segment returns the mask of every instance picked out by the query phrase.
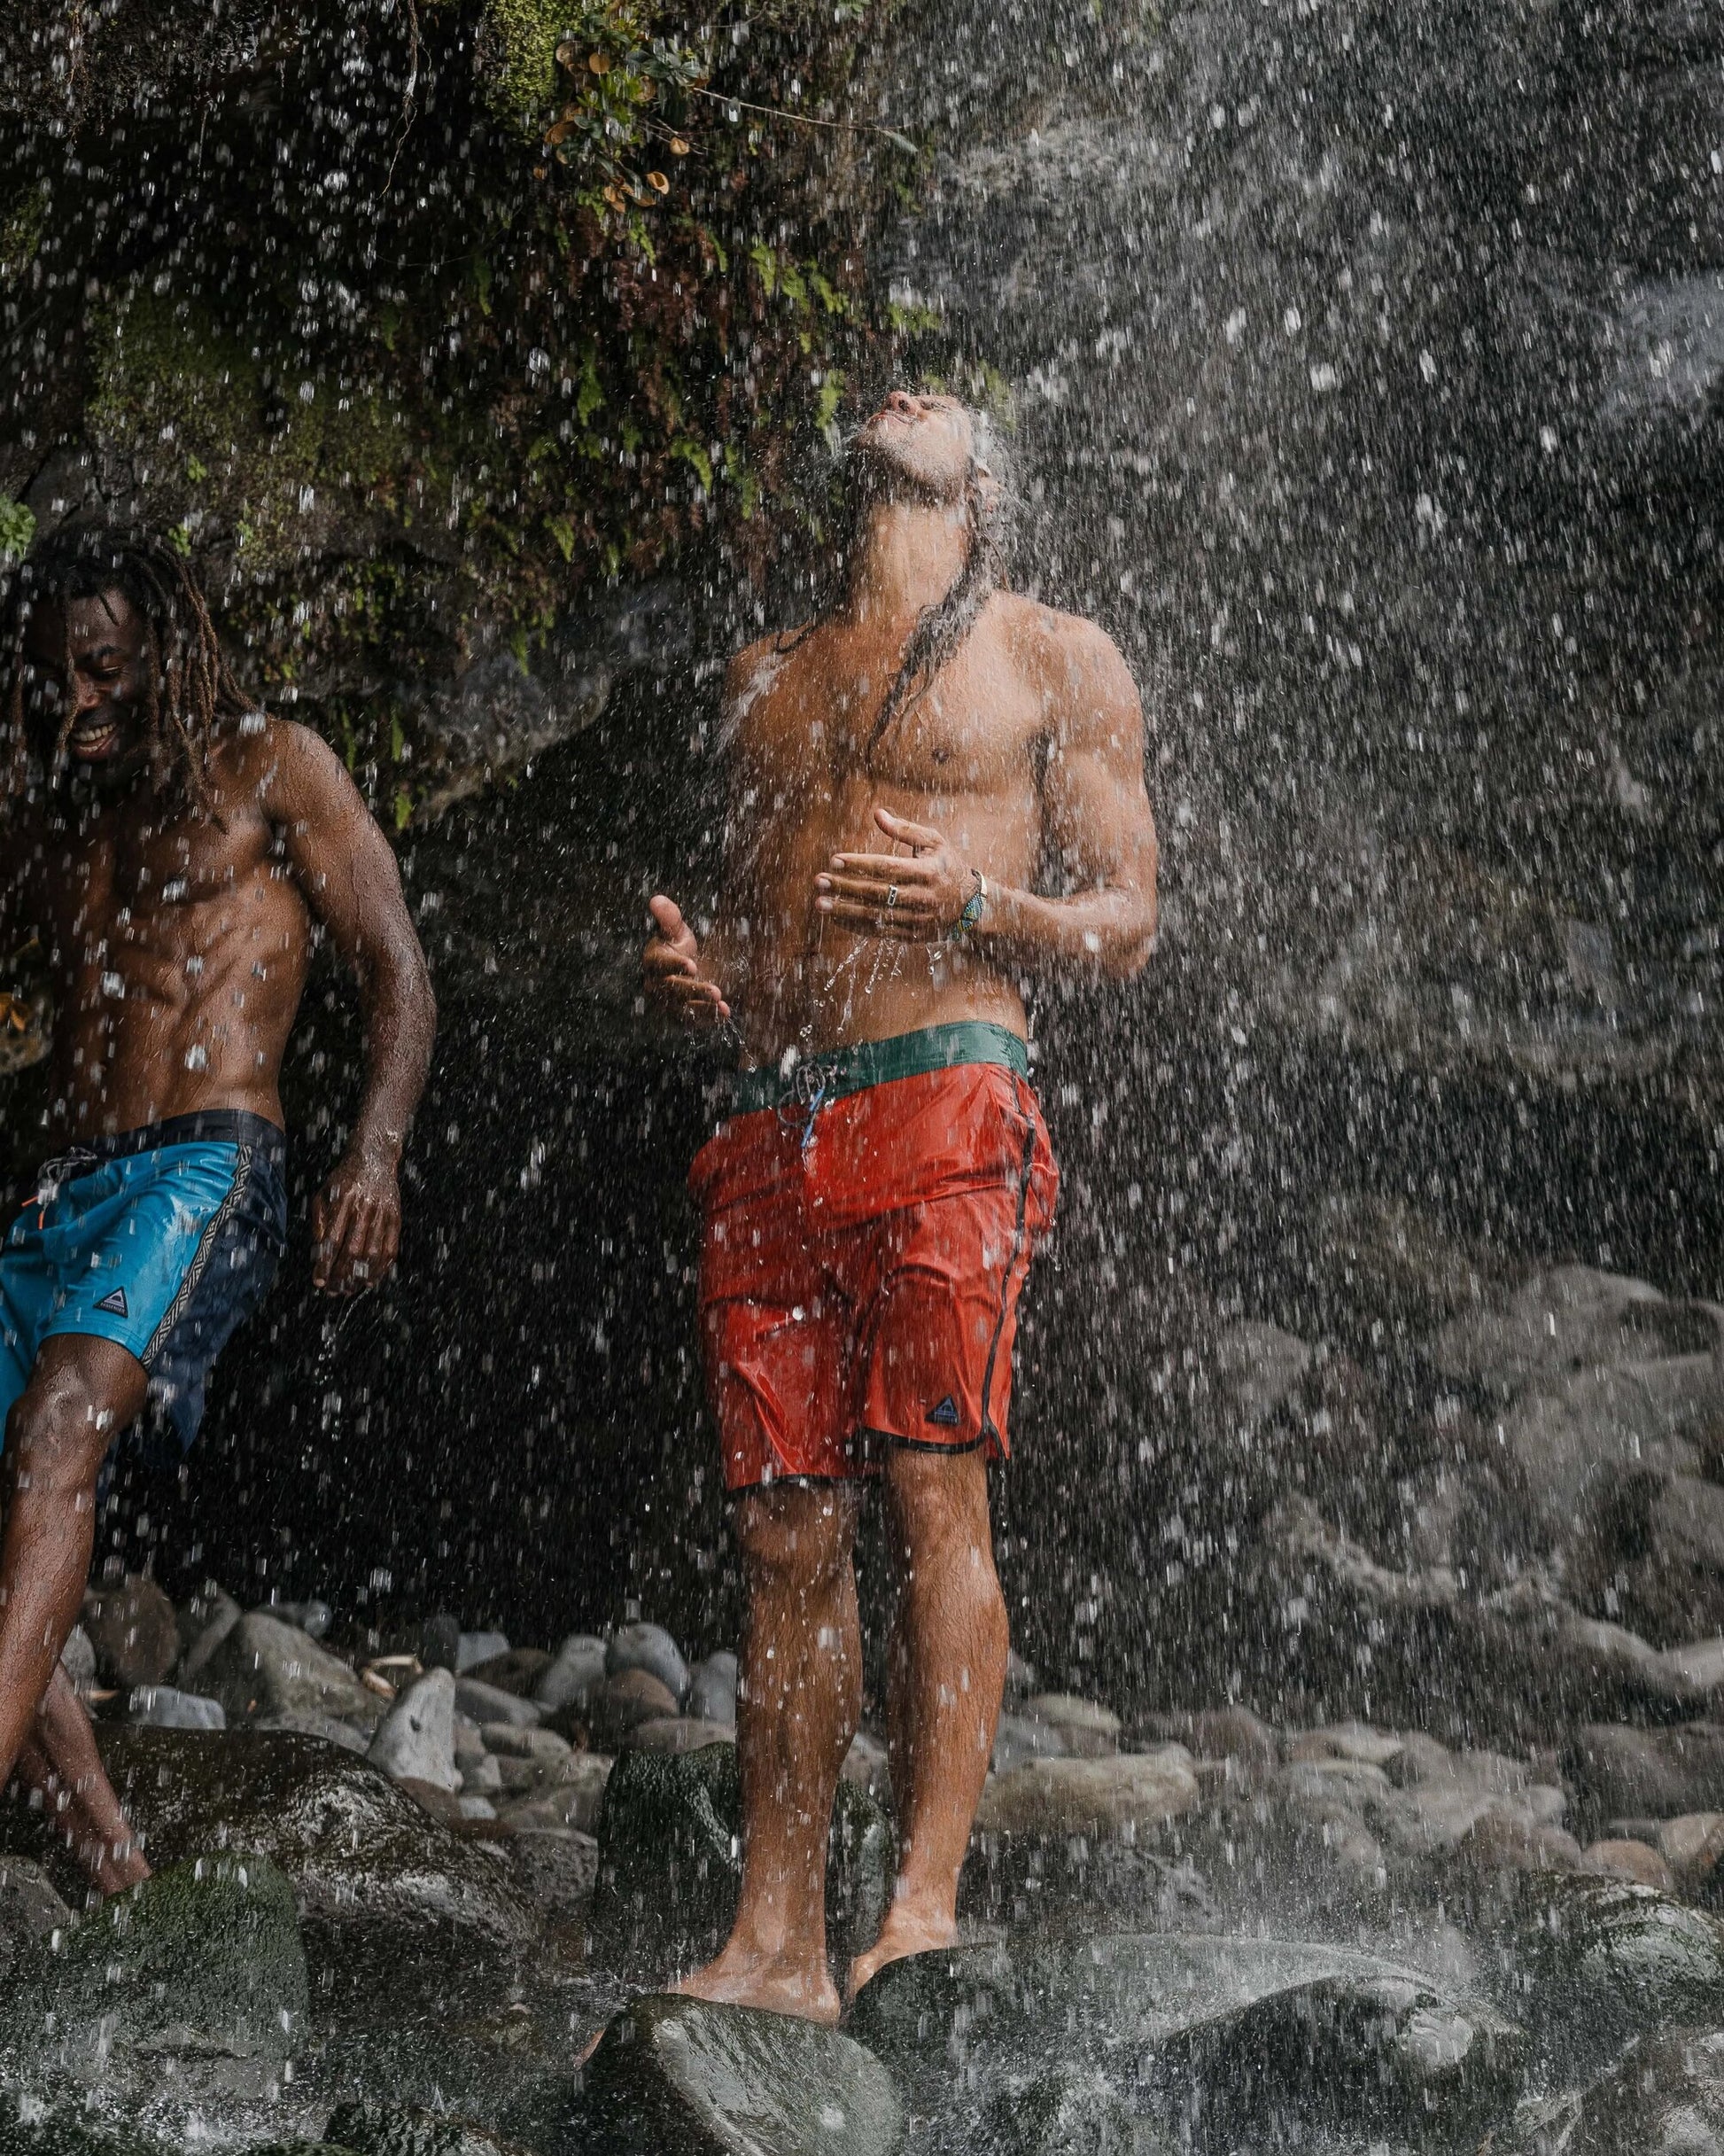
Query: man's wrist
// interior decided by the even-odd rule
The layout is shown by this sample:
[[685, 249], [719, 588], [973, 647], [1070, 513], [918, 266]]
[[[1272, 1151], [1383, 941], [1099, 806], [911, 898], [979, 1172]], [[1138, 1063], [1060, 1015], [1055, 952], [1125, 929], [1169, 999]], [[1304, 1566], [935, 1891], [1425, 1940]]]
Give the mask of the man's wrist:
[[392, 1173], [397, 1171], [405, 1150], [406, 1133], [393, 1130], [360, 1127], [353, 1133], [345, 1150], [345, 1158], [386, 1169]]

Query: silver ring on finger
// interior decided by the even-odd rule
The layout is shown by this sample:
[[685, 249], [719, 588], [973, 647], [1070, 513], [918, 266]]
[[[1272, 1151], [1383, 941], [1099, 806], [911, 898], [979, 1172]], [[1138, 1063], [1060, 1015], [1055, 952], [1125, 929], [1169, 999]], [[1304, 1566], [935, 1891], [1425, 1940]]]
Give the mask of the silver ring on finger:
[[898, 886], [894, 884], [889, 886], [885, 897], [885, 906], [889, 910], [897, 907], [899, 899]]

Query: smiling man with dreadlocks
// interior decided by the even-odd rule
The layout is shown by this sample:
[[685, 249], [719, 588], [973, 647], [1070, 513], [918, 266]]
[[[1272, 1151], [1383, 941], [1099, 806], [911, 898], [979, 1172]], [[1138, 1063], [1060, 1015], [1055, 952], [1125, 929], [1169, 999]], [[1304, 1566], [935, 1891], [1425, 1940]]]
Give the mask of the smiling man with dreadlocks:
[[703, 1996], [834, 2020], [840, 2007], [825, 1961], [823, 1882], [832, 1796], [858, 1721], [861, 1671], [851, 1551], [858, 1479], [881, 1480], [899, 1591], [889, 1666], [890, 1771], [900, 1835], [900, 1874], [880, 1938], [850, 1971], [854, 1989], [890, 1959], [952, 1941], [957, 1882], [994, 1740], [1008, 1647], [1006, 1615], [992, 1561], [987, 1465], [1005, 1459], [1015, 1312], [1034, 1245], [1051, 1217], [1058, 1178], [1028, 1070], [1023, 984], [1047, 971], [1123, 981], [1143, 968], [1154, 934], [1156, 858], [1138, 698], [1119, 651], [1096, 627], [1001, 589], [1004, 495], [973, 414], [951, 398], [894, 393], [857, 436], [850, 466], [854, 530], [834, 598], [800, 634], [742, 652], [726, 682], [733, 792], [719, 915], [702, 943], [669, 898], [655, 898], [644, 970], [656, 999], [690, 1028], [720, 1028], [743, 1048], [727, 1116], [691, 1171], [705, 1219], [700, 1288], [705, 1361], [750, 1601], [738, 1705], [745, 1855], [738, 1916], [726, 1949], [685, 1987]]
[[13, 575], [0, 613], [0, 953], [35, 936], [45, 948], [55, 998], [46, 1163], [27, 1203], [0, 1231], [0, 1389], [5, 1513], [0, 1551], [0, 1784], [16, 1770], [48, 1799], [97, 1885], [109, 1890], [147, 1875], [58, 1658], [79, 1607], [91, 1553], [97, 1482], [110, 1446], [147, 1411], [183, 1447], [196, 1436], [211, 1365], [274, 1278], [287, 1225], [280, 1068], [319, 925], [357, 973], [365, 1018], [367, 1082], [350, 1143], [313, 1211], [317, 1283], [338, 1295], [377, 1282], [394, 1263], [400, 1227], [399, 1161], [429, 1063], [434, 1003], [391, 852], [340, 763], [314, 734], [256, 711], [232, 680], [189, 564], [159, 539], [131, 532], [71, 525], [40, 542]]

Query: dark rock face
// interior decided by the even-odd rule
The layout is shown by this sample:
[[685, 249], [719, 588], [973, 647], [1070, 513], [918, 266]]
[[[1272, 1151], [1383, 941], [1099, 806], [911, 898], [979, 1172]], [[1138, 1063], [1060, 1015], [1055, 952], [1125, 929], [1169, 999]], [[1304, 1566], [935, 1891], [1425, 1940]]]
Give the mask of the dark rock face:
[[1580, 2091], [1524, 2105], [1512, 2129], [1492, 2140], [1492, 2156], [1706, 2156], [1724, 2146], [1724, 2035], [1697, 2028], [1672, 2031], [1636, 2041], [1612, 2068]]
[[355, 1976], [380, 1963], [402, 1980], [421, 1966], [495, 1963], [517, 1954], [535, 1934], [536, 1920], [498, 1854], [447, 1831], [376, 1771], [329, 1744], [288, 1733], [202, 1733], [104, 1728], [99, 1734], [105, 1762], [154, 1863], [253, 1849], [270, 1858], [293, 1883], [315, 1959]]
[[260, 2098], [278, 2082], [291, 2044], [302, 2036], [309, 1996], [291, 1884], [267, 1858], [238, 1853], [174, 1864], [14, 1959], [4, 2015], [4, 2048], [35, 2074], [99, 2082], [110, 2098], [120, 2090]]
[[584, 2076], [579, 2117], [596, 2144], [620, 2156], [742, 2156], [768, 2148], [777, 2156], [896, 2156], [906, 2132], [903, 2110], [889, 2074], [862, 2046], [845, 2036], [791, 2017], [673, 1997], [649, 1997], [637, 2001], [610, 2024]]
[[[628, 1967], [687, 1970], [715, 1953], [729, 1930], [741, 1875], [741, 1784], [734, 1745], [720, 1743], [690, 1753], [628, 1752], [620, 1756], [606, 1785], [598, 1828], [599, 1871], [590, 1926], [594, 1953]], [[841, 1964], [872, 1942], [883, 1919], [893, 1876], [894, 1848], [890, 1826], [880, 1807], [861, 1790], [841, 1779], [835, 1802], [826, 1880], [828, 1949]]]
[[1425, 2136], [1438, 2117], [1444, 2135], [1459, 2141], [1510, 2109], [1530, 2053], [1524, 2034], [1490, 2005], [1451, 1997], [1425, 1977], [1360, 1954], [1316, 1945], [1149, 1934], [1058, 1944], [1021, 1944], [917, 1956], [888, 1966], [858, 1996], [845, 2026], [888, 2063], [919, 2113], [955, 2104], [954, 2089], [1005, 2077], [1008, 2086], [1028, 2089], [1024, 2059], [1036, 2059], [1051, 2028], [1060, 2029], [1061, 2062], [1033, 2101], [1041, 2106], [1075, 2105], [1099, 2137], [1122, 2100], [1135, 2116], [1158, 2119], [1177, 2144], [1219, 2150], [1295, 2142], [1318, 2121], [1349, 2129]]
[[327, 2123], [325, 2138], [355, 2152], [353, 2156], [524, 2156], [516, 2144], [499, 2138], [478, 2124], [445, 2115], [440, 2117], [415, 2107], [346, 2102], [337, 2107]]
[[1695, 1722], [1666, 1728], [1638, 1728], [1619, 1724], [1588, 1724], [1575, 1732], [1565, 1755], [1565, 1768], [1584, 1793], [1597, 1818], [1646, 1817], [1662, 1819], [1715, 1810], [1724, 1803], [1724, 1726], [1710, 1722]]
[[181, 1646], [174, 1605], [152, 1579], [131, 1574], [120, 1580], [86, 1592], [80, 1622], [95, 1651], [97, 1675], [102, 1683], [123, 1690], [160, 1684], [179, 1657]]

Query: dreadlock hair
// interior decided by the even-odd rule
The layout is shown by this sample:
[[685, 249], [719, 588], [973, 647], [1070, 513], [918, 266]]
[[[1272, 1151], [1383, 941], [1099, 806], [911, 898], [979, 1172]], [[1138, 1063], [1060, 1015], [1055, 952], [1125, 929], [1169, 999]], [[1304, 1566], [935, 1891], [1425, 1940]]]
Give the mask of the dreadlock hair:
[[[907, 640], [900, 665], [871, 728], [863, 759], [868, 765], [897, 720], [926, 694], [967, 639], [991, 596], [1003, 587], [1009, 569], [1014, 502], [1006, 473], [1000, 470], [1000, 449], [986, 413], [970, 410], [975, 445], [965, 478], [960, 508], [967, 540], [964, 565], [945, 595], [921, 612]], [[782, 650], [795, 648], [832, 611], [843, 594], [871, 498], [866, 478], [853, 447], [845, 458], [842, 527], [833, 568], [811, 617], [780, 644]]]
[[[159, 795], [177, 795], [200, 814], [211, 810], [207, 759], [218, 719], [243, 716], [252, 709], [221, 650], [204, 596], [187, 560], [160, 536], [139, 528], [76, 522], [62, 525], [31, 547], [0, 601], [0, 683], [4, 683], [0, 743], [4, 748], [4, 796], [16, 798], [28, 785], [30, 755], [25, 641], [35, 609], [120, 593], [137, 611], [145, 629], [144, 713], [152, 787]], [[76, 714], [68, 699], [48, 765], [50, 774], [61, 766]], [[68, 644], [64, 661], [66, 683], [71, 681], [72, 656]]]

